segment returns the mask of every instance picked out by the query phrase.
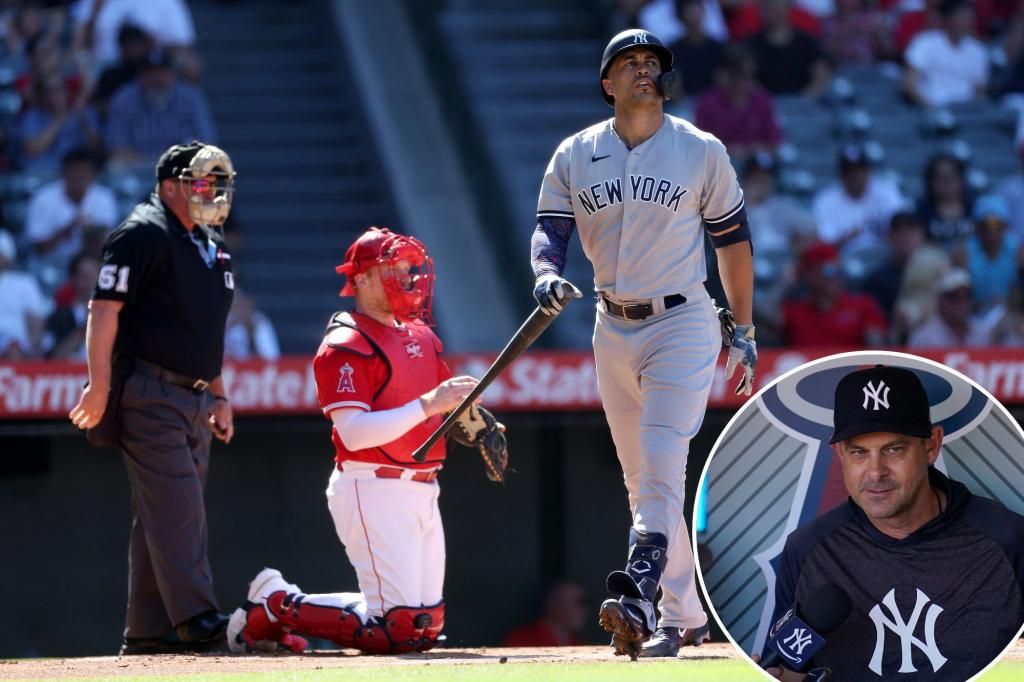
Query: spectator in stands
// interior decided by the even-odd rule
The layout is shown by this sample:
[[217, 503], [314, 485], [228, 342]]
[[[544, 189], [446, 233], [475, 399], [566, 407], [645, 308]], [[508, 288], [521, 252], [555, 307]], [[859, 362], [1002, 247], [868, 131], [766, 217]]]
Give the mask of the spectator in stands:
[[669, 46], [674, 58], [674, 68], [680, 74], [684, 96], [695, 98], [707, 91], [713, 84], [713, 77], [722, 59], [723, 43], [707, 34], [702, 26], [705, 13], [703, 0], [681, 0], [677, 3], [679, 17], [685, 29], [685, 34]]
[[[729, 0], [724, 3], [727, 9], [726, 17], [730, 35], [733, 41], [744, 41], [761, 31], [764, 27], [760, 0]], [[790, 23], [799, 30], [816, 37], [820, 36], [821, 30], [821, 24], [818, 18], [814, 13], [803, 8], [798, 3], [790, 5], [787, 12]]]
[[974, 204], [975, 233], [967, 241], [954, 260], [969, 273], [973, 286], [974, 304], [976, 311], [986, 311], [1005, 304], [1012, 288], [1018, 281], [1019, 273], [1024, 265], [1024, 252], [1018, 239], [1007, 234], [1009, 215], [1008, 205], [1001, 196], [991, 194], [980, 197]]
[[785, 302], [783, 309], [784, 336], [788, 345], [797, 346], [872, 347], [883, 344], [886, 337], [886, 319], [878, 304], [868, 295], [847, 292], [841, 276], [838, 250], [834, 245], [820, 242], [810, 245], [800, 256], [799, 272], [805, 291], [800, 298]]
[[925, 167], [924, 176], [925, 196], [918, 202], [917, 211], [925, 225], [928, 239], [952, 252], [959, 247], [968, 236], [973, 233], [974, 225], [971, 215], [972, 200], [968, 190], [966, 179], [966, 166], [961, 160], [951, 154], [940, 153], [931, 157]]
[[35, 357], [41, 355], [45, 320], [50, 311], [50, 307], [33, 276], [15, 269], [16, 247], [13, 236], [5, 230], [0, 230], [0, 305], [0, 351], [6, 358]]
[[83, 249], [83, 236], [90, 228], [99, 227], [112, 229], [119, 219], [116, 199], [112, 191], [96, 182], [98, 166], [95, 156], [87, 150], [75, 149], [65, 155], [61, 167], [61, 178], [42, 186], [32, 195], [27, 208], [25, 223], [25, 236], [33, 251], [30, 261], [32, 270], [47, 288], [52, 289], [64, 275], [72, 258]]
[[72, 286], [73, 298], [66, 304], [58, 306], [46, 321], [47, 350], [46, 357], [53, 359], [86, 360], [85, 335], [89, 301], [98, 278], [100, 265], [99, 260], [90, 254], [80, 253], [71, 260], [68, 270], [69, 280]]
[[102, 68], [117, 61], [119, 56], [117, 40], [121, 26], [127, 23], [133, 24], [141, 28], [154, 38], [157, 45], [166, 49], [171, 56], [174, 64], [184, 77], [191, 80], [199, 80], [203, 66], [194, 46], [196, 36], [192, 17], [184, 0], [81, 0], [75, 8], [76, 35], [75, 40], [77, 48], [91, 51], [98, 66]]
[[107, 144], [111, 161], [117, 165], [146, 166], [153, 164], [162, 152], [172, 145], [197, 139], [209, 143], [216, 142], [216, 133], [207, 101], [197, 87], [178, 81], [169, 53], [160, 49], [154, 49], [147, 55], [138, 80], [121, 88], [111, 99], [107, 131]]
[[835, 0], [836, 15], [824, 17], [822, 24], [822, 44], [835, 64], [870, 64], [890, 58], [893, 53], [893, 45], [885, 18], [881, 11], [867, 0]]
[[987, 47], [971, 35], [974, 25], [974, 9], [968, 0], [942, 0], [940, 7], [942, 18], [942, 29], [922, 32], [912, 40], [905, 53], [904, 90], [912, 102], [924, 107], [938, 107], [970, 101], [984, 94], [989, 79], [989, 60]]
[[992, 344], [997, 346], [1012, 347], [1018, 348], [1024, 346], [1024, 288], [1019, 284], [1012, 288], [1007, 302], [1006, 311], [993, 330], [992, 339]]
[[914, 253], [925, 244], [925, 234], [924, 225], [916, 214], [901, 210], [892, 216], [888, 236], [889, 254], [886, 260], [869, 273], [864, 281], [863, 291], [871, 296], [878, 303], [888, 319], [893, 319], [895, 305], [901, 289], [907, 265]]
[[29, 58], [27, 68], [17, 75], [13, 83], [14, 88], [22, 98], [24, 109], [40, 104], [37, 84], [49, 77], [59, 78], [64, 85], [68, 101], [72, 107], [79, 105], [85, 84], [77, 65], [67, 59], [56, 39], [46, 35], [33, 40], [27, 47]]
[[938, 307], [935, 313], [919, 327], [911, 332], [907, 346], [913, 348], [946, 348], [990, 346], [992, 342], [993, 329], [971, 314], [973, 297], [971, 278], [967, 272], [959, 268], [953, 268], [946, 273], [939, 283]]
[[774, 153], [781, 141], [782, 134], [776, 115], [774, 103], [770, 94], [754, 80], [756, 67], [752, 57], [746, 49], [738, 45], [730, 45], [725, 50], [721, 67], [717, 76], [718, 84], [699, 98], [697, 106], [695, 122], [698, 127], [714, 135], [725, 144], [732, 159], [738, 163], [759, 152]]
[[1004, 198], [1010, 210], [1009, 233], [1024, 245], [1024, 144], [1018, 144], [1017, 151], [1018, 158], [1021, 164], [1017, 173], [1003, 179], [995, 188], [995, 192]]
[[818, 228], [818, 236], [823, 241], [836, 244], [847, 253], [870, 248], [876, 248], [883, 244], [892, 215], [903, 208], [906, 202], [894, 184], [873, 174], [872, 165], [866, 150], [862, 145], [853, 144], [843, 147], [839, 156], [839, 180], [820, 190], [813, 199], [813, 211]]
[[27, 59], [33, 42], [45, 39], [57, 40], [65, 25], [66, 21], [62, 8], [57, 7], [43, 8], [40, 3], [22, 2], [6, 17], [2, 27], [2, 39], [4, 52], [11, 57], [21, 57]]
[[143, 63], [154, 46], [152, 38], [141, 28], [132, 24], [123, 24], [118, 33], [119, 61], [108, 66], [101, 72], [93, 93], [92, 104], [102, 116], [107, 117], [110, 100], [119, 89], [135, 80], [141, 73]]
[[[619, 6], [629, 26], [637, 26], [655, 34], [667, 45], [687, 35], [693, 28], [682, 18], [682, 10], [679, 0], [620, 0]], [[719, 0], [698, 0], [703, 6], [700, 19], [701, 32], [718, 41], [724, 42], [729, 40], [729, 33]]]
[[898, 19], [893, 38], [898, 56], [903, 56], [912, 39], [922, 32], [942, 29], [942, 16], [940, 12], [940, 6], [943, 0], [924, 0], [923, 6], [903, 12]]
[[762, 0], [761, 8], [765, 28], [750, 39], [749, 44], [758, 68], [757, 79], [763, 86], [776, 95], [792, 95], [799, 94], [809, 98], [817, 98], [827, 89], [831, 76], [831, 68], [816, 38], [794, 27], [789, 18], [789, 0]]
[[545, 593], [543, 614], [535, 621], [512, 630], [503, 641], [502, 646], [509, 647], [535, 647], [578, 646], [585, 643], [580, 636], [589, 618], [590, 612], [583, 587], [572, 580], [561, 580], [556, 583]]
[[893, 344], [902, 345], [906, 343], [911, 331], [919, 326], [937, 310], [938, 294], [936, 283], [942, 279], [951, 267], [951, 256], [943, 249], [927, 243], [915, 251], [908, 260], [890, 323], [890, 339]]
[[765, 153], [755, 153], [747, 160], [743, 170], [743, 186], [746, 212], [757, 243], [757, 252], [786, 252], [792, 254], [799, 253], [814, 240], [816, 228], [814, 218], [802, 204], [791, 197], [776, 193], [776, 175], [777, 165], [774, 157]]
[[226, 324], [224, 353], [226, 357], [241, 360], [255, 358], [267, 360], [276, 360], [281, 356], [277, 336], [269, 317], [256, 308], [254, 299], [236, 284], [234, 296]]
[[76, 148], [85, 148], [98, 152], [101, 147], [99, 119], [95, 111], [89, 107], [81, 105], [70, 106], [64, 81], [59, 74], [53, 73], [35, 81], [37, 104], [22, 113], [19, 129], [20, 145], [20, 164], [24, 170], [44, 174], [55, 173], [59, 170], [61, 161], [67, 153]]

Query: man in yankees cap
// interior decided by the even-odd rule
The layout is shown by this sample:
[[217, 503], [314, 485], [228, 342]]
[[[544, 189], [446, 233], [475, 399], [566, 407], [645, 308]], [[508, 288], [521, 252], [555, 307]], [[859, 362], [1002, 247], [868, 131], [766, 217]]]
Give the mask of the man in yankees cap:
[[[831, 669], [829, 680], [904, 680], [910, 672], [915, 680], [966, 680], [990, 664], [1017, 635], [1024, 618], [1024, 518], [969, 490], [934, 467], [942, 449], [943, 427], [931, 421], [928, 395], [916, 372], [904, 368], [880, 365], [851, 372], [839, 381], [835, 390], [834, 429], [830, 442], [840, 463], [849, 500], [791, 533], [778, 562], [773, 623], [795, 605], [806, 604], [816, 588], [832, 582], [850, 597], [852, 612], [840, 626], [825, 635], [826, 643], [807, 667]], [[782, 680], [803, 680], [803, 672], [774, 667], [768, 671]], [[968, 463], [983, 466], [984, 452]]]

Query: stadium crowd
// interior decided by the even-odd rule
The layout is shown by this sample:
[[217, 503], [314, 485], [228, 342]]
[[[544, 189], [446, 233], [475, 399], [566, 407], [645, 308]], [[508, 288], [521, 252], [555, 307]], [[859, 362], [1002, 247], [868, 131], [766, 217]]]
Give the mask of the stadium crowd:
[[[878, 155], [864, 135], [842, 139], [832, 182], [817, 183], [817, 191], [804, 197], [780, 189], [779, 170], [785, 163], [786, 126], [776, 109], [779, 98], [804, 98], [808, 107], [837, 96], [839, 76], [849, 68], [876, 69], [879, 81], [897, 74], [904, 101], [895, 104], [934, 116], [944, 108], [982, 101], [1024, 113], [1024, 3], [1016, 0], [619, 0], [620, 24], [644, 27], [671, 45], [682, 82], [681, 113], [725, 142], [742, 178], [758, 264], [757, 320], [759, 342], [791, 346], [887, 346], [928, 347], [1021, 346], [1024, 342], [1024, 173], [1002, 178], [971, 177], [969, 156], [954, 149], [935, 152], [923, 167], [920, 196], [911, 195], [878, 166]], [[1016, 152], [1024, 163], [1024, 124], [1018, 124]]]
[[[203, 66], [195, 46], [196, 36], [191, 14], [184, 0], [9, 0], [0, 3], [0, 252], [0, 360], [44, 358], [84, 359], [86, 307], [98, 274], [104, 241], [133, 205], [152, 191], [154, 164], [161, 153], [172, 144], [198, 139], [216, 144], [218, 131], [201, 88]], [[238, 290], [229, 321], [225, 346], [229, 356], [276, 358], [280, 353], [273, 327], [246, 292]], [[240, 243], [234, 224], [228, 226], [229, 249], [237, 253]]]
[[[1024, 113], [1024, 1], [1008, 0], [618, 0], [619, 24], [646, 27], [672, 46], [684, 94], [677, 110], [725, 142], [741, 176], [754, 237], [758, 284], [755, 315], [761, 344], [791, 346], [1024, 346], [1024, 173], [978, 181], [968, 155], [938, 150], [919, 171], [921, 192], [907, 192], [882, 166], [869, 140], [852, 135], [840, 145], [834, 177], [804, 195], [780, 180], [787, 156], [787, 124], [777, 105], [782, 99], [803, 98], [810, 104], [834, 97], [845, 68], [878, 68], [879, 78], [897, 73], [905, 105], [936, 113], [961, 103], [981, 100]], [[85, 308], [107, 234], [151, 187], [154, 160], [169, 144], [194, 139], [217, 142], [216, 126], [202, 91], [203, 67], [188, 6], [181, 0], [0, 0], [0, 359], [83, 358]], [[246, 292], [239, 291], [228, 330], [227, 353], [234, 358], [279, 356], [274, 327]], [[233, 253], [241, 249], [237, 226], [229, 220], [227, 237]], [[1017, 154], [1024, 163], [1024, 123], [1017, 134]]]

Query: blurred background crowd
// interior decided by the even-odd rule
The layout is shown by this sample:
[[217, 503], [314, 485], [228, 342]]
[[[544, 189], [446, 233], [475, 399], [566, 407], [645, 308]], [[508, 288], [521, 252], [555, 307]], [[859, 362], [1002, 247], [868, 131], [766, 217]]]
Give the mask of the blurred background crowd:
[[[217, 128], [202, 89], [203, 65], [195, 46], [196, 34], [191, 13], [184, 0], [10, 0], [0, 3], [0, 191], [2, 218], [0, 233], [0, 359], [47, 358], [84, 359], [86, 306], [97, 277], [104, 239], [135, 204], [153, 190], [155, 160], [170, 145], [195, 139], [217, 143]], [[228, 351], [236, 359], [257, 355], [272, 359], [280, 354], [272, 324], [243, 290], [234, 308], [226, 339]], [[232, 245], [238, 247], [234, 223], [225, 230]]]
[[[757, 272], [756, 324], [763, 346], [1024, 346], [1024, 241], [1024, 3], [1016, 0], [566, 0], [522, 5], [524, 32], [543, 18], [551, 35], [570, 30], [556, 22], [588, 14], [594, 65], [606, 36], [631, 24], [648, 29], [672, 46], [683, 89], [667, 108], [725, 141], [740, 176], [754, 237]], [[153, 164], [164, 147], [196, 138], [233, 147], [218, 135], [218, 114], [203, 94], [224, 84], [210, 81], [190, 5], [183, 0], [2, 0], [0, 15], [0, 359], [83, 358], [85, 310], [105, 236], [152, 187]], [[243, 285], [228, 329], [229, 356], [276, 358], [281, 352], [308, 353], [322, 326], [320, 315], [299, 317], [269, 284], [269, 315], [261, 312], [245, 289], [248, 262], [237, 259]], [[476, 40], [487, 39], [487, 13], [509, 12], [499, 1], [433, 0], [426, 2], [441, 37], [481, 27]], [[240, 206], [226, 230], [231, 249], [242, 252], [238, 215], [245, 215], [246, 167], [241, 163]], [[552, 146], [546, 139], [530, 161], [535, 185]], [[227, 16], [245, 3], [208, 1], [191, 4]], [[281, 344], [271, 320], [280, 310], [290, 328]], [[563, 336], [558, 345], [585, 347], [585, 332]], [[494, 50], [513, 28], [506, 27], [491, 40]], [[333, 234], [338, 255], [349, 236]], [[523, 225], [519, 248], [524, 250], [530, 225]], [[333, 189], [360, 193], [342, 182]], [[448, 57], [462, 62], [471, 51]]]

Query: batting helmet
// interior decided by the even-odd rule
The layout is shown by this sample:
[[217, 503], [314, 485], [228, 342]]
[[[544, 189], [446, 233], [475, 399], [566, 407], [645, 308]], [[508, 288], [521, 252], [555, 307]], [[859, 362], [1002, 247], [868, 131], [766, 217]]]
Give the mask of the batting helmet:
[[[612, 61], [620, 54], [630, 49], [641, 48], [649, 49], [657, 55], [662, 72], [656, 83], [656, 88], [661, 96], [668, 101], [671, 97], [676, 76], [673, 70], [673, 53], [665, 47], [659, 38], [647, 31], [639, 29], [631, 29], [619, 33], [612, 38], [605, 48], [601, 61], [600, 80], [605, 79]], [[601, 89], [603, 98], [610, 106], [614, 106], [614, 98], [606, 93], [602, 84]]]

